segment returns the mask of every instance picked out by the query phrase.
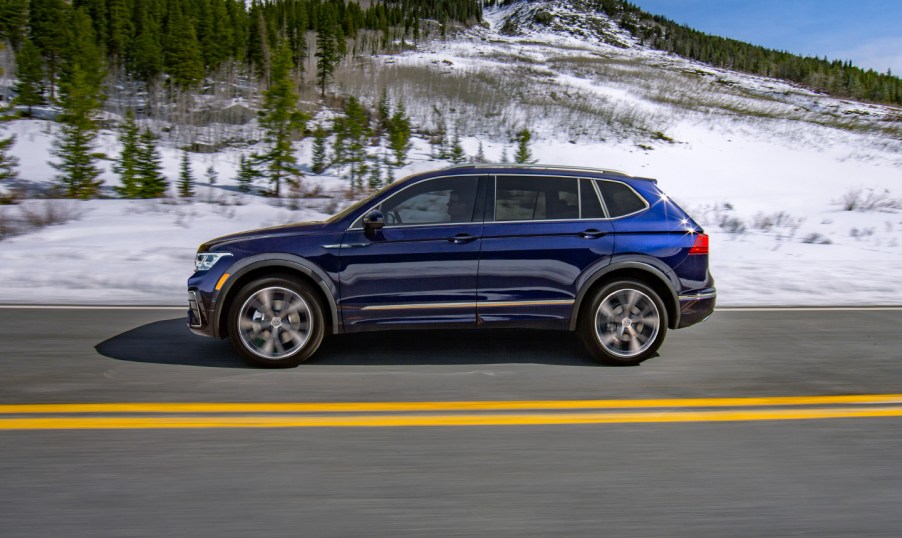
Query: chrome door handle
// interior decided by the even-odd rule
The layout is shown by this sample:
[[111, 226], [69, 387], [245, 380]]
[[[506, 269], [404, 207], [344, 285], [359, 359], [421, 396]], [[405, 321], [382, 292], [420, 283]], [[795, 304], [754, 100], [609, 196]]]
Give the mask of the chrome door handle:
[[588, 229], [579, 233], [582, 238], [587, 239], [594, 239], [602, 237], [608, 234], [606, 232], [595, 229]]
[[448, 237], [448, 241], [455, 244], [463, 244], [471, 242], [479, 238], [478, 236], [462, 233], [463, 234], [458, 234], [449, 238]]

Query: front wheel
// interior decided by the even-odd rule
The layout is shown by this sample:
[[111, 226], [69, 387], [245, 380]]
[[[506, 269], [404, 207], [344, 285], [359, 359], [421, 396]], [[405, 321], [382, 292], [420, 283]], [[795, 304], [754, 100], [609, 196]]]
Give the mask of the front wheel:
[[244, 359], [252, 365], [269, 368], [294, 367], [309, 358], [321, 344], [324, 334], [324, 318], [321, 307], [315, 295], [309, 287], [301, 283], [281, 278], [265, 278], [250, 283], [243, 287], [237, 296], [229, 314], [229, 334], [232, 345]]
[[666, 307], [656, 292], [644, 284], [634, 281], [617, 281], [605, 285], [596, 292], [587, 310], [581, 318], [580, 334], [595, 359], [603, 363], [614, 365], [635, 365], [650, 357], [660, 347], [666, 334], [668, 322]]

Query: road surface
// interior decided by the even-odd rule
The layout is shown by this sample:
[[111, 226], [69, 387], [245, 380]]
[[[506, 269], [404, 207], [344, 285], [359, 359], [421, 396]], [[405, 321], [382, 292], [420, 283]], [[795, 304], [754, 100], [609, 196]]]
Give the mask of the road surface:
[[721, 310], [700, 326], [670, 333], [658, 356], [630, 369], [597, 366], [572, 334], [529, 331], [368, 334], [331, 337], [312, 360], [296, 369], [271, 371], [246, 368], [227, 343], [192, 336], [178, 310], [0, 308], [0, 536], [722, 536], [898, 536], [902, 517], [902, 309], [745, 311]]

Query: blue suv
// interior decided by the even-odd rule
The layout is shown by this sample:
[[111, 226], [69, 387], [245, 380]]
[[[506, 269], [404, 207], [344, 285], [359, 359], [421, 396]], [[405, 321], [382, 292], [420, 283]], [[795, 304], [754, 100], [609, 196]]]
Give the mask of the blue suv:
[[659, 189], [655, 181], [609, 170], [531, 165], [465, 165], [414, 175], [394, 183], [323, 222], [303, 223], [245, 232], [214, 239], [198, 248], [195, 273], [188, 280], [189, 326], [196, 334], [230, 339], [238, 353], [255, 366], [294, 367], [313, 355], [326, 335], [377, 330], [423, 328], [529, 328], [577, 331], [595, 358], [611, 365], [634, 365], [656, 353], [668, 329], [684, 328], [706, 319], [714, 309], [716, 293], [708, 266], [708, 238], [697, 224]]

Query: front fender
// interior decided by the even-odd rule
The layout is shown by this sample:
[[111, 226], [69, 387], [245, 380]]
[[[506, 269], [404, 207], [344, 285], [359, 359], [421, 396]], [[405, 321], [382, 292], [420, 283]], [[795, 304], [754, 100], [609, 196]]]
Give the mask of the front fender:
[[214, 336], [223, 338], [224, 334], [221, 325], [224, 305], [228, 303], [226, 300], [233, 291], [237, 292], [236, 283], [241, 281], [243, 276], [260, 269], [273, 268], [280, 268], [303, 273], [316, 283], [327, 300], [333, 322], [333, 334], [339, 334], [340, 326], [336, 300], [338, 293], [334, 280], [325, 272], [315, 264], [299, 256], [281, 253], [277, 254], [267, 253], [243, 259], [230, 268], [231, 275], [226, 282], [216, 298], [213, 318], [214, 322]]

